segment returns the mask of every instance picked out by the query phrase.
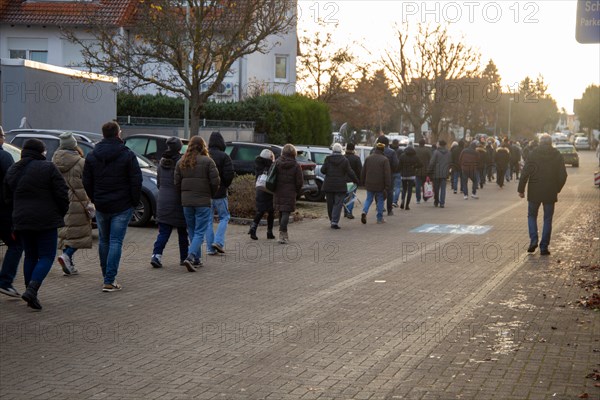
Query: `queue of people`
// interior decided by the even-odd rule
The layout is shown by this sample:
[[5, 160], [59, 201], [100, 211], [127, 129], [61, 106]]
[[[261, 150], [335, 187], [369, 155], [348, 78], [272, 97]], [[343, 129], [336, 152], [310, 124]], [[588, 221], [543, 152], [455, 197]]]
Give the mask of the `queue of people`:
[[[102, 127], [103, 139], [85, 159], [71, 133], [61, 134], [59, 147], [51, 161], [46, 161], [44, 143], [36, 139], [28, 139], [23, 146], [21, 161], [15, 163], [1, 147], [4, 136], [0, 129], [0, 197], [7, 206], [0, 209], [0, 238], [8, 246], [0, 273], [0, 293], [25, 300], [29, 307], [40, 311], [39, 290], [55, 259], [58, 247], [63, 252], [56, 259], [66, 276], [76, 275], [75, 256], [77, 249], [92, 248], [91, 221], [95, 214], [99, 234], [98, 250], [104, 293], [123, 289], [116, 279], [118, 273], [123, 243], [134, 207], [139, 203], [141, 188], [141, 172], [135, 154], [122, 143], [120, 126], [115, 122], [108, 122]], [[443, 139], [430, 149], [422, 138], [416, 149], [411, 145], [402, 150], [396, 141], [390, 145], [385, 136], [380, 136], [372, 152], [362, 164], [351, 142], [344, 148], [336, 142], [320, 171], [326, 176], [322, 188], [325, 194], [330, 228], [339, 230], [342, 216], [352, 220], [358, 184], [366, 188], [366, 197], [361, 212], [361, 223], [366, 224], [370, 206], [376, 202], [376, 223], [385, 224], [384, 214], [393, 215], [393, 208], [409, 211], [414, 187], [417, 205], [433, 196], [433, 207], [445, 208], [448, 177], [454, 194], [460, 189], [465, 201], [471, 198], [478, 199], [478, 189], [495, 179], [499, 188], [504, 187], [504, 181], [519, 177], [521, 156], [526, 158], [518, 189], [519, 196], [524, 198], [524, 189], [528, 187], [528, 225], [531, 253], [539, 246], [543, 255], [548, 255], [554, 205], [566, 179], [566, 171], [560, 155], [545, 135], [538, 144], [532, 142], [522, 151], [513, 149], [507, 139], [496, 150], [491, 143], [455, 141], [449, 150]], [[174, 229], [178, 232], [179, 264], [192, 273], [203, 266], [202, 245], [206, 239], [208, 256], [225, 252], [225, 237], [229, 215], [227, 190], [234, 177], [231, 159], [224, 151], [225, 143], [220, 133], [213, 131], [208, 144], [199, 135], [192, 138], [185, 153], [181, 155], [182, 143], [176, 136], [167, 140], [167, 148], [159, 162], [157, 184], [159, 191], [156, 216], [158, 231], [150, 259], [153, 268], [163, 268], [162, 254]], [[303, 184], [302, 170], [296, 160], [297, 152], [293, 145], [286, 143], [278, 160], [270, 150], [263, 150], [255, 160], [255, 176], [276, 173], [276, 189], [272, 192], [256, 185], [256, 212], [248, 233], [252, 240], [258, 240], [257, 232], [263, 216], [267, 215], [267, 239], [274, 239], [274, 215], [279, 214], [279, 243], [285, 244], [289, 242], [288, 225]], [[26, 290], [21, 296], [12, 284], [23, 252], [25, 256], [24, 273]], [[540, 242], [537, 231], [537, 212], [542, 203], [544, 211], [544, 225]], [[216, 233], [212, 230], [215, 212], [219, 219]], [[535, 167], [541, 163], [550, 167], [541, 172]], [[433, 190], [424, 190], [432, 182]]]

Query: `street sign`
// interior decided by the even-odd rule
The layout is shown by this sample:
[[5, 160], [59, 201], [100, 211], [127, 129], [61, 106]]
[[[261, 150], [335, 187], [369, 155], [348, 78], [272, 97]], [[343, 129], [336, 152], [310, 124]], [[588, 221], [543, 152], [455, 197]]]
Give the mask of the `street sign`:
[[577, 7], [576, 34], [576, 40], [580, 43], [600, 43], [600, 0], [578, 0]]

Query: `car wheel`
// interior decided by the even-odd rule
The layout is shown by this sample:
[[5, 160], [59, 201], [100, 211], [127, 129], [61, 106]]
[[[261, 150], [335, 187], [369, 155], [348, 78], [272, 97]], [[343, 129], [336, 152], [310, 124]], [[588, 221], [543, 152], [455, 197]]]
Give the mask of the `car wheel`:
[[325, 194], [321, 191], [322, 183], [321, 181], [317, 180], [316, 183], [318, 187], [318, 191], [307, 193], [303, 196], [309, 201], [314, 202], [321, 202], [325, 200]]
[[152, 215], [152, 211], [151, 206], [149, 201], [145, 195], [141, 195], [140, 201], [138, 205], [134, 209], [131, 221], [130, 220], [129, 226], [135, 227], [139, 227], [144, 226], [150, 221]]

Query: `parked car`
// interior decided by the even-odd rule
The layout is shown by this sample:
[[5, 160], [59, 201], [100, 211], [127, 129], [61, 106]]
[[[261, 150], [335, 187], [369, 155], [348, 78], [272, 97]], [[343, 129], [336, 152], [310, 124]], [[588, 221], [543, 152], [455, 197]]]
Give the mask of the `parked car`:
[[[166, 141], [173, 136], [153, 134], [134, 134], [123, 139], [126, 146], [135, 152], [144, 156], [156, 164], [161, 160], [162, 155], [167, 149]], [[183, 145], [182, 152], [184, 152], [189, 141], [188, 139], [181, 139]]]
[[574, 145], [577, 150], [590, 150], [590, 145], [589, 141], [587, 137], [577, 137], [574, 142]]
[[17, 147], [14, 145], [8, 143], [4, 143], [1, 147], [11, 155], [15, 162], [19, 161], [21, 157], [21, 149]]
[[316, 164], [315, 171], [315, 179], [318, 189], [317, 191], [305, 194], [305, 198], [310, 201], [323, 201], [325, 198], [325, 194], [320, 190], [324, 181], [325, 175], [321, 173], [321, 168], [326, 157], [332, 153], [331, 149], [324, 146], [296, 146], [296, 149], [304, 156]]
[[[155, 214], [158, 195], [157, 178], [156, 167], [151, 161], [144, 157], [136, 154], [142, 173], [143, 178], [142, 187], [142, 195], [140, 199], [140, 203], [135, 207], [132, 218], [129, 225], [134, 227], [146, 225]], [[51, 133], [44, 134], [42, 133], [18, 133], [11, 139], [11, 144], [22, 148], [25, 141], [30, 138], [35, 138], [44, 142], [47, 151], [46, 158], [51, 161], [54, 152], [58, 149], [59, 143], [58, 135]], [[95, 143], [78, 139], [78, 145], [82, 150], [85, 156], [94, 149]]]
[[[63, 133], [67, 130], [45, 129], [13, 129], [6, 134], [7, 138], [7, 141], [11, 141], [16, 135], [23, 134], [41, 134], [50, 135], [58, 137], [58, 136]], [[95, 143], [99, 142], [103, 138], [102, 134], [90, 132], [80, 131], [70, 131], [78, 141], [82, 141], [86, 142]]]
[[574, 146], [570, 144], [566, 143], [559, 143], [554, 146], [561, 154], [564, 160], [564, 163], [571, 165], [574, 167], [579, 167], [579, 156]]
[[[278, 145], [247, 142], [226, 142], [226, 147], [225, 152], [231, 157], [236, 175], [254, 174], [254, 166], [255, 158], [260, 154], [263, 149], [268, 149], [272, 151], [277, 159], [281, 154], [283, 147]], [[305, 157], [300, 153], [297, 158], [297, 160], [303, 172], [304, 182], [300, 196], [310, 194], [317, 191], [318, 187], [315, 180], [315, 172], [316, 164]]]

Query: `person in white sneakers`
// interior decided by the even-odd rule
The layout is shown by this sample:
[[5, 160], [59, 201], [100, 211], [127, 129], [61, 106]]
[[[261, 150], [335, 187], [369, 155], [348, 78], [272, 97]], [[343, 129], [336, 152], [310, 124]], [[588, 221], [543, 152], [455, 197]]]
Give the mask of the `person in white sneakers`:
[[94, 207], [87, 195], [83, 185], [82, 178], [85, 161], [83, 154], [71, 132], [66, 132], [59, 136], [60, 142], [59, 147], [52, 157], [52, 162], [57, 166], [69, 189], [69, 208], [64, 220], [66, 225], [58, 229], [58, 247], [64, 250], [57, 260], [61, 266], [65, 276], [79, 274], [73, 261], [73, 256], [78, 249], [88, 249], [92, 247], [92, 232], [91, 217], [87, 210]]

